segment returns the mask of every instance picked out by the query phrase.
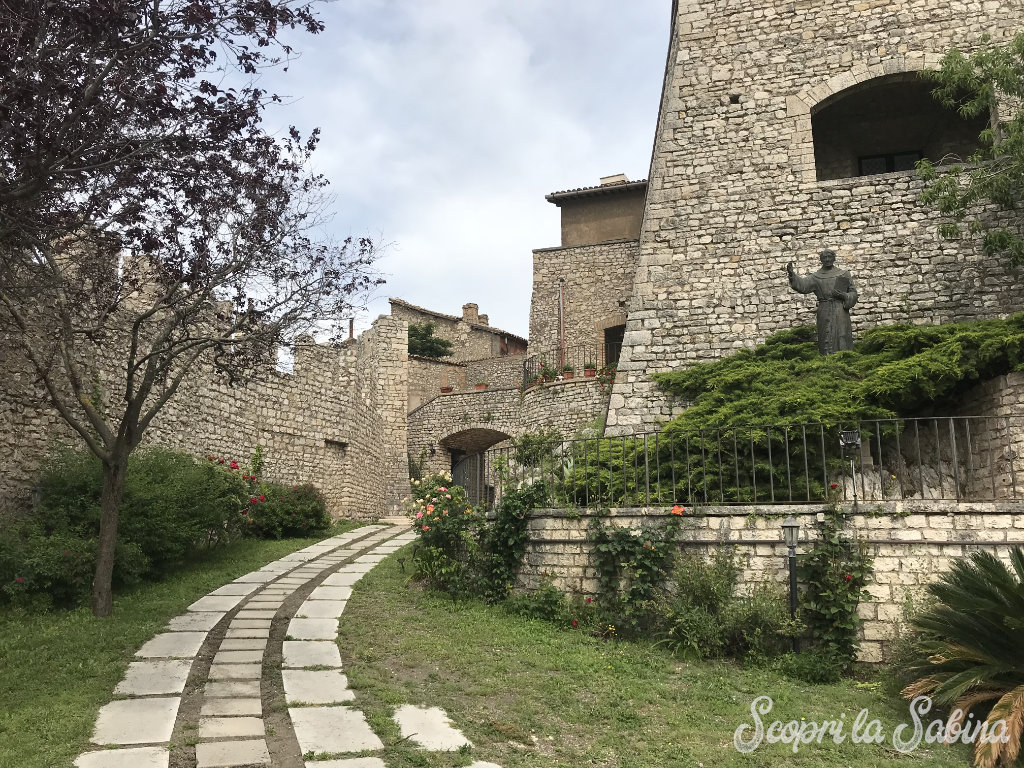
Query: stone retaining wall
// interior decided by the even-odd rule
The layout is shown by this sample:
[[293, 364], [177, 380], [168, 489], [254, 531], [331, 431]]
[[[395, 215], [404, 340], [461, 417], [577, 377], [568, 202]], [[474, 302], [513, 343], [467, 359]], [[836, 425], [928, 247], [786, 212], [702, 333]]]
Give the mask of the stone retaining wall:
[[[1024, 546], [1024, 505], [992, 503], [958, 504], [950, 502], [888, 502], [871, 505], [871, 513], [851, 516], [848, 527], [868, 542], [874, 561], [874, 576], [867, 588], [873, 599], [861, 605], [859, 611], [864, 622], [860, 659], [869, 663], [883, 660], [889, 642], [898, 635], [906, 601], [920, 595], [924, 586], [949, 568], [953, 559], [983, 548], [1006, 560], [1013, 545]], [[801, 541], [806, 543], [814, 533], [815, 516], [823, 508], [803, 505], [763, 507], [709, 507], [686, 511], [680, 539], [685, 550], [706, 554], [723, 545], [734, 545], [742, 566], [741, 589], [762, 582], [777, 582], [781, 590], [788, 581], [787, 550], [783, 543], [781, 521], [788, 514], [799, 518]], [[529, 590], [537, 587], [546, 573], [560, 590], [579, 594], [595, 594], [598, 582], [590, 552], [588, 527], [596, 515], [590, 511], [536, 510], [528, 523], [529, 540], [518, 586]], [[666, 519], [666, 508], [612, 509], [606, 522], [634, 529]]]

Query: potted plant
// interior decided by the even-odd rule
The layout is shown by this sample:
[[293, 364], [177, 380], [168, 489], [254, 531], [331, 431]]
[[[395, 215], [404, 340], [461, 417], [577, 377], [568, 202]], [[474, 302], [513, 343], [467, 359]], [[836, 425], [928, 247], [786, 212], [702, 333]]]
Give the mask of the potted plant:
[[481, 391], [488, 389], [488, 383], [485, 381], [480, 381], [475, 384], [476, 390]]
[[562, 369], [562, 375], [564, 380], [570, 380], [574, 378], [574, 367], [571, 365], [564, 365]]
[[587, 360], [584, 365], [584, 370], [585, 376], [590, 378], [595, 377], [597, 372], [597, 367], [595, 362]]
[[450, 393], [453, 391], [453, 387], [449, 385], [450, 386], [441, 386], [440, 389], [441, 393]]

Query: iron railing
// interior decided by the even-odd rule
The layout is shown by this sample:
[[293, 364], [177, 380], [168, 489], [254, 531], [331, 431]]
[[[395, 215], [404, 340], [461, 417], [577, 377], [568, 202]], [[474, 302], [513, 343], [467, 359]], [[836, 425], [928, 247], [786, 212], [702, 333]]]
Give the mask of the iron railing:
[[617, 437], [586, 437], [547, 443], [521, 439], [516, 447], [487, 451], [473, 475], [481, 485], [472, 492], [473, 497], [493, 503], [502, 488], [545, 482], [552, 504], [584, 507], [619, 506], [815, 504], [832, 501], [851, 503], [907, 499], [967, 501], [1005, 501], [1024, 497], [1018, 478], [1024, 467], [1024, 417], [982, 416], [874, 420], [855, 422], [749, 426], [691, 430], [671, 430]]
[[[572, 378], [582, 378], [587, 376], [587, 370], [594, 371], [593, 375], [609, 366], [617, 364], [622, 347], [622, 343], [608, 343], [604, 344], [583, 344], [567, 345], [564, 349], [555, 348], [529, 356], [523, 362], [523, 384], [528, 387], [541, 381], [552, 381], [560, 376], [566, 379], [566, 374], [570, 374]], [[566, 366], [572, 370], [566, 371]]]

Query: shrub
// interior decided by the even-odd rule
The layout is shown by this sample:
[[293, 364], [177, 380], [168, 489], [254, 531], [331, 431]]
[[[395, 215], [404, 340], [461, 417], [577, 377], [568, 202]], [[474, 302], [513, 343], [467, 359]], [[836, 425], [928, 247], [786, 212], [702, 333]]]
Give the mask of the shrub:
[[564, 594], [555, 587], [550, 580], [545, 580], [542, 586], [534, 591], [509, 596], [503, 604], [510, 613], [528, 618], [539, 619], [558, 624], [564, 624], [571, 623], [569, 603]]
[[479, 531], [482, 524], [481, 516], [468, 504], [464, 487], [451, 485], [451, 474], [445, 473], [427, 477], [413, 484], [412, 515], [420, 544], [415, 553], [416, 574], [430, 586], [455, 598], [480, 594]]
[[271, 539], [302, 537], [327, 530], [331, 524], [331, 519], [326, 510], [326, 504], [319, 490], [311, 484], [290, 486], [264, 481], [252, 484], [243, 515], [247, 518], [246, 529], [247, 535]]
[[[188, 455], [163, 449], [151, 449], [137, 453], [130, 459], [120, 514], [113, 584], [118, 589], [146, 580], [159, 578], [177, 568], [197, 551], [223, 544], [242, 533], [239, 511], [246, 491], [245, 482], [234, 473], [208, 463], [199, 463]], [[86, 451], [61, 450], [48, 459], [38, 487], [39, 503], [34, 509], [8, 519], [0, 547], [0, 594], [12, 602], [40, 607], [51, 605], [70, 607], [88, 598], [94, 568], [100, 516], [101, 469], [99, 460]]]
[[860, 622], [858, 608], [860, 601], [871, 599], [864, 587], [872, 574], [872, 560], [864, 543], [848, 536], [844, 529], [843, 516], [833, 507], [825, 512], [821, 521], [816, 523], [819, 536], [811, 544], [808, 551], [798, 557], [798, 572], [803, 578], [807, 586], [801, 597], [800, 614], [812, 638], [832, 658], [846, 659], [845, 671], [854, 661], [859, 643]]
[[800, 653], [791, 653], [780, 657], [777, 664], [778, 670], [788, 677], [808, 683], [815, 684], [828, 684], [837, 682], [841, 679], [849, 664], [848, 658], [828, 648], [817, 647], [804, 650]]
[[791, 637], [798, 632], [792, 621], [786, 599], [775, 584], [766, 583], [755, 586], [748, 595], [734, 598], [723, 609], [720, 616], [724, 636], [726, 653], [736, 658], [756, 663], [761, 663], [786, 652], [791, 643]]
[[926, 589], [935, 602], [910, 619], [918, 636], [916, 657], [908, 668], [917, 680], [902, 691], [907, 698], [929, 694], [935, 703], [955, 712], [949, 720], [962, 724], [970, 711], [994, 725], [1000, 719], [1005, 720], [1008, 742], [976, 742], [975, 763], [982, 768], [1020, 764], [1020, 748], [1024, 727], [1024, 592], [1024, 549], [1015, 546], [1010, 552], [1011, 569], [989, 552], [978, 552], [953, 562], [952, 569]]

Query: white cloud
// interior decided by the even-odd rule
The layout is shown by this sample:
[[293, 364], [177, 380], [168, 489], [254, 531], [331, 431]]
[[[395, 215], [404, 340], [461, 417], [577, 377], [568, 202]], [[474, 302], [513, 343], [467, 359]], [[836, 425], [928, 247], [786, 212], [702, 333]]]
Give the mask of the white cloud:
[[387, 295], [456, 315], [464, 302], [475, 301], [496, 326], [527, 336], [533, 248], [558, 245], [558, 209], [544, 202], [546, 192], [598, 183], [599, 176], [622, 171], [637, 179], [647, 175], [667, 45], [670, 3], [648, 0], [623, 3], [619, 0], [347, 0], [319, 6], [327, 29], [322, 35], [296, 37], [293, 44], [302, 54], [285, 73], [269, 75], [263, 85], [293, 99], [267, 118], [270, 125], [296, 124], [305, 132], [318, 125], [323, 133], [315, 168], [331, 179], [336, 215], [331, 229], [340, 236], [368, 234], [393, 243], [379, 266], [389, 279], [362, 325], [387, 310]]

